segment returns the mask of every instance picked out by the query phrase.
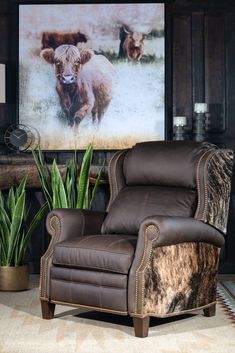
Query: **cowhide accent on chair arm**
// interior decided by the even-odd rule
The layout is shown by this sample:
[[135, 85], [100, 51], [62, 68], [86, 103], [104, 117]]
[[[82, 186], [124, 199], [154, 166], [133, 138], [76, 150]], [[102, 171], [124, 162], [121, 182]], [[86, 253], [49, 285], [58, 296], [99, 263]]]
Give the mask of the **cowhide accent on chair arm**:
[[75, 237], [84, 235], [95, 234], [100, 234], [102, 224], [107, 214], [106, 212], [102, 212], [86, 210], [74, 209], [55, 209], [48, 214], [46, 222], [47, 231], [52, 237], [51, 241], [47, 250], [41, 259], [40, 282], [40, 296], [41, 300], [49, 301], [49, 287], [50, 269], [52, 262], [52, 258], [54, 249], [54, 245], [58, 242], [68, 240]]
[[[128, 295], [129, 311], [131, 315], [144, 317], [149, 315], [162, 317], [166, 316], [194, 308], [201, 307], [210, 303], [211, 298], [215, 301], [215, 280], [218, 266], [219, 252], [224, 243], [224, 238], [222, 234], [213, 227], [193, 218], [160, 216], [152, 216], [145, 219], [140, 226], [134, 260], [130, 271]], [[191, 298], [186, 298], [189, 292], [190, 282], [198, 287], [200, 280], [205, 286], [209, 280], [209, 276], [211, 281], [208, 288], [204, 288], [205, 294], [197, 296], [195, 292], [199, 290], [192, 287], [192, 296], [201, 298], [200, 303], [196, 303]], [[171, 287], [170, 293], [161, 293], [163, 282], [166, 290]], [[185, 282], [184, 289], [179, 295], [179, 288], [181, 288], [179, 282]], [[208, 298], [205, 297], [207, 289], [210, 293]], [[174, 289], [177, 291], [174, 298], [172, 296]], [[178, 304], [177, 296], [182, 298]], [[163, 296], [165, 303], [162, 303]], [[193, 280], [197, 277], [197, 281]]]

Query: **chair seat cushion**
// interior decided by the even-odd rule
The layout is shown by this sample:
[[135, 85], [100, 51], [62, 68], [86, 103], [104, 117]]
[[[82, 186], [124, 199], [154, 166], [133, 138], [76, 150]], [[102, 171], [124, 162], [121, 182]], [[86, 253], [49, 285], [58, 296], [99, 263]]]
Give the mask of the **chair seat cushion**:
[[73, 267], [83, 268], [127, 274], [130, 268], [134, 255], [137, 240], [137, 236], [127, 235], [122, 235], [114, 234], [110, 235], [106, 234], [107, 235], [93, 235], [78, 237], [68, 241], [61, 242], [55, 245], [53, 259], [53, 265], [68, 267], [75, 268]]

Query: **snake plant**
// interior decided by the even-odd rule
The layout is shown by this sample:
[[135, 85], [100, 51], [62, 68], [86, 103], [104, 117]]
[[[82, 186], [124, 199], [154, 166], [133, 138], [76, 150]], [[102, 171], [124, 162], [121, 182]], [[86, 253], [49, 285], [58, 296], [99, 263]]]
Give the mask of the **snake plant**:
[[27, 217], [28, 219], [29, 208], [26, 203], [26, 192], [25, 187], [27, 179], [26, 175], [22, 180], [19, 186], [15, 188], [11, 187], [6, 198], [0, 189], [0, 266], [18, 266], [24, 264], [25, 255], [31, 235], [42, 219], [48, 210], [48, 206], [46, 202], [36, 214], [30, 224], [28, 226]]
[[83, 157], [80, 171], [77, 165], [76, 158], [76, 150], [73, 158], [67, 161], [65, 171], [65, 175], [63, 178], [55, 160], [53, 161], [52, 168], [49, 167], [44, 160], [43, 154], [41, 150], [33, 151], [33, 155], [37, 168], [42, 188], [50, 210], [57, 208], [72, 208], [91, 209], [92, 205], [103, 170], [104, 162], [100, 169], [90, 197], [89, 196], [89, 181], [90, 169], [93, 153], [93, 148], [92, 144], [89, 144]]

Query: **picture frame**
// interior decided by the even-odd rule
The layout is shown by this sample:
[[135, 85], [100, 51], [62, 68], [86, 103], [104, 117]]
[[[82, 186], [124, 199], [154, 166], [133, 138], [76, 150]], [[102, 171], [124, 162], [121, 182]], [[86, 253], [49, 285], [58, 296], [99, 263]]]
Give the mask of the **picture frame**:
[[[115, 150], [130, 147], [138, 142], [153, 140], [165, 139], [169, 137], [168, 107], [166, 92], [167, 82], [165, 69], [166, 65], [165, 28], [165, 3], [117, 4], [88, 3], [70, 4], [28, 4], [18, 4], [19, 35], [18, 104], [18, 122], [34, 127], [39, 131], [41, 144], [40, 149], [47, 151], [69, 151], [75, 149], [85, 149], [90, 141], [96, 150]], [[85, 36], [86, 41], [71, 44], [72, 38], [67, 38], [68, 45], [75, 45], [79, 51], [91, 50], [94, 56], [103, 56], [118, 71], [114, 74], [112, 97], [107, 106], [101, 107], [105, 112], [100, 120], [97, 111], [93, 122], [92, 110], [83, 117], [72, 118], [72, 123], [68, 121], [61, 97], [56, 88], [57, 77], [54, 70], [55, 63], [49, 64], [43, 58], [42, 51], [56, 45], [56, 39], [49, 36], [54, 33], [66, 35], [79, 33]], [[143, 49], [139, 56], [128, 57], [127, 50], [121, 54], [126, 36], [134, 36], [143, 41]], [[58, 31], [58, 13], [74, 13], [79, 10], [80, 14], [80, 30], [73, 24], [60, 26]], [[145, 19], [144, 23], [137, 23], [138, 16], [129, 15], [133, 13], [140, 13]], [[151, 21], [146, 21], [146, 14], [142, 12], [147, 5], [150, 10], [146, 12], [151, 14]], [[110, 13], [116, 13], [115, 21], [110, 21]], [[58, 44], [63, 45], [63, 40], [57, 36]], [[156, 26], [156, 17], [161, 21], [161, 25]], [[158, 49], [155, 54], [154, 40], [158, 45]], [[50, 16], [57, 19], [52, 27], [53, 19], [49, 21]], [[133, 16], [132, 22], [127, 16]], [[34, 21], [34, 26], [30, 25], [30, 21]], [[80, 104], [77, 110], [84, 107]], [[120, 5], [118, 16], [116, 11]], [[97, 16], [93, 16], [95, 8]], [[41, 15], [46, 12], [46, 18]], [[125, 12], [125, 21], [122, 17]], [[123, 30], [125, 34], [122, 39]]]

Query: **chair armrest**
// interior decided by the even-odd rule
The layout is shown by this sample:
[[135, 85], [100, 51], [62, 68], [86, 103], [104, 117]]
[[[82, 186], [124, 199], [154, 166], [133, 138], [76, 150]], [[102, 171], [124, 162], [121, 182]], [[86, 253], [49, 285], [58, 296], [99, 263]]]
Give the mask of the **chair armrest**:
[[56, 237], [58, 241], [62, 241], [70, 239], [75, 237], [84, 235], [97, 234], [101, 233], [101, 227], [104, 220], [107, 214], [106, 212], [102, 212], [86, 210], [78, 209], [55, 209], [48, 214], [46, 222], [46, 227], [48, 232], [52, 237]]
[[220, 248], [224, 245], [224, 238], [222, 234], [212, 226], [200, 221], [193, 218], [185, 217], [154, 216], [150, 216], [143, 220], [140, 226], [139, 233], [139, 237], [144, 238], [145, 235], [151, 242], [155, 238], [153, 246], [162, 246], [173, 245], [185, 242], [203, 242], [208, 243]]
[[[213, 263], [218, 264], [217, 260], [219, 252], [219, 248], [223, 245], [224, 241], [223, 235], [213, 227], [193, 218], [161, 216], [150, 216], [143, 220], [140, 225], [136, 249], [135, 252], [135, 257], [130, 270], [128, 286], [128, 298], [135, 298], [135, 302], [133, 300], [128, 300], [128, 306], [131, 314], [142, 313], [143, 306], [142, 303], [145, 289], [144, 274], [152, 255], [158, 251], [164, 253], [164, 248], [160, 249], [161, 247], [165, 247], [182, 243], [203, 243], [210, 247], [211, 253], [215, 255]], [[168, 259], [172, 262], [172, 257]], [[206, 257], [204, 261], [208, 261]]]
[[150, 216], [143, 220], [140, 225], [134, 261], [133, 261], [131, 269], [131, 274], [135, 273], [137, 270], [142, 268], [149, 257], [154, 248], [190, 242], [202, 242], [211, 244], [219, 248], [223, 246], [224, 242], [224, 238], [222, 234], [213, 227], [193, 218], [185, 217], [155, 216]]
[[48, 301], [50, 297], [50, 269], [52, 265], [52, 261], [54, 249], [55, 244], [61, 241], [68, 240], [74, 238], [78, 236], [96, 234], [101, 234], [101, 227], [105, 217], [107, 213], [87, 210], [75, 209], [55, 209], [48, 214], [46, 222], [47, 231], [52, 237], [51, 241], [45, 253], [41, 259], [40, 282], [40, 298], [44, 301]]

